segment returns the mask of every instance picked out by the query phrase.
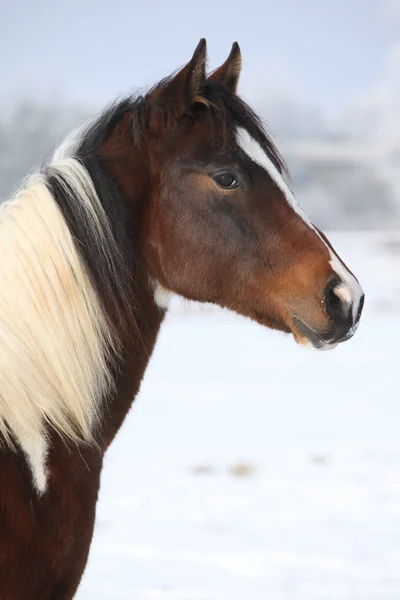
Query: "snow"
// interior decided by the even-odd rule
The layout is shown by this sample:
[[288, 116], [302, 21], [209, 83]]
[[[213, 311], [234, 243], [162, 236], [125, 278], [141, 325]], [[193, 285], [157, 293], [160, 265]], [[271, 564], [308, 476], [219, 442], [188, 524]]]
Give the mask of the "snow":
[[367, 295], [364, 316], [356, 337], [329, 353], [318, 353], [298, 347], [291, 337], [270, 331], [227, 312], [175, 305], [164, 325], [140, 393], [106, 459], [97, 514], [97, 522], [89, 561], [77, 599], [160, 600], [396, 600], [400, 599], [400, 406], [398, 390], [400, 319], [400, 234], [337, 234], [329, 236], [338, 251], [359, 278]]

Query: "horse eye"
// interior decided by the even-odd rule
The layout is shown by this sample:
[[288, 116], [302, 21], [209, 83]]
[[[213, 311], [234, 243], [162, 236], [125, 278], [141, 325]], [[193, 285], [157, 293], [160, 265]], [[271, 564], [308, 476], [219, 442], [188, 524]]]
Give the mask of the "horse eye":
[[236, 179], [233, 174], [229, 173], [223, 173], [214, 177], [214, 179], [218, 185], [222, 188], [229, 189], [233, 189], [237, 187], [239, 185]]

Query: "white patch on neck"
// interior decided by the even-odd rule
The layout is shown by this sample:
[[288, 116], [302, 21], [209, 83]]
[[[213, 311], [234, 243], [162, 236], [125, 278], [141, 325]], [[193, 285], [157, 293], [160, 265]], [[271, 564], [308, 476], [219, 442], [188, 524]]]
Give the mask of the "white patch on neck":
[[343, 282], [335, 291], [339, 298], [348, 303], [352, 308], [353, 321], [355, 321], [363, 292], [359, 283], [353, 275], [349, 272], [340, 259], [331, 249], [316, 229], [296, 200], [288, 185], [273, 162], [255, 139], [243, 128], [238, 128], [237, 133], [237, 142], [240, 148], [256, 163], [265, 169], [276, 185], [282, 192], [288, 203], [301, 218], [316, 234], [327, 248], [331, 258], [329, 262], [333, 270]]
[[163, 287], [158, 281], [154, 281], [154, 297], [155, 303], [162, 309], [166, 311], [169, 307], [174, 294], [169, 290]]
[[48, 448], [45, 436], [42, 432], [34, 431], [29, 431], [31, 432], [23, 433], [19, 432], [18, 441], [23, 450], [32, 473], [32, 481], [35, 488], [39, 495], [42, 495], [46, 490], [47, 484], [46, 459]]

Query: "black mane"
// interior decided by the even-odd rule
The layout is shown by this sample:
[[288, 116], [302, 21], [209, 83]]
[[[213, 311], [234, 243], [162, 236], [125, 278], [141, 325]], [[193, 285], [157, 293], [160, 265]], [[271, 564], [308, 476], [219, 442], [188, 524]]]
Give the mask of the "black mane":
[[137, 263], [135, 248], [136, 234], [129, 219], [127, 203], [119, 187], [102, 167], [98, 159], [98, 151], [126, 111], [132, 110], [133, 104], [132, 100], [125, 100], [107, 109], [87, 128], [77, 146], [71, 154], [71, 158], [77, 159], [89, 174], [107, 219], [110, 234], [106, 241], [108, 248], [103, 248], [90, 223], [82, 215], [74, 190], [70, 187], [62, 172], [57, 170], [57, 165], [47, 167], [45, 172], [47, 184], [66, 221], [82, 261], [104, 307], [109, 316], [115, 315], [117, 323], [120, 316], [136, 321], [134, 316]]

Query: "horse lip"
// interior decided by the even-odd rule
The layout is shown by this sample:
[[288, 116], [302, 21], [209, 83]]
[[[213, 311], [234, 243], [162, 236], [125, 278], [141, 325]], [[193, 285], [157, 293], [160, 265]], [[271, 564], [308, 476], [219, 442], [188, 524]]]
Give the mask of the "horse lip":
[[352, 338], [357, 331], [358, 328], [360, 323], [360, 320], [358, 320], [350, 329], [346, 335], [340, 340], [342, 342], [347, 341]]
[[336, 343], [331, 342], [323, 340], [316, 332], [305, 323], [302, 319], [295, 315], [293, 315], [293, 319], [299, 332], [307, 338], [312, 344], [316, 349], [323, 349], [329, 347], [335, 347]]

